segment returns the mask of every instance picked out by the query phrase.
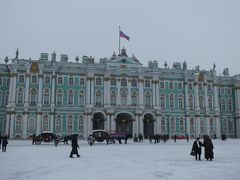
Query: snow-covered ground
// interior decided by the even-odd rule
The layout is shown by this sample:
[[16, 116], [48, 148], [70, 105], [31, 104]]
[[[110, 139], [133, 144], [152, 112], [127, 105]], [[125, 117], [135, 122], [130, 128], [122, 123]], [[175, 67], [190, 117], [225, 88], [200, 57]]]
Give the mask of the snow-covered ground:
[[204, 154], [202, 154], [202, 161], [195, 161], [194, 157], [189, 156], [193, 141], [188, 143], [184, 140], [180, 140], [175, 143], [171, 140], [164, 144], [149, 144], [147, 140], [143, 143], [133, 143], [131, 139], [128, 144], [112, 144], [107, 146], [105, 143], [97, 143], [90, 147], [84, 140], [79, 141], [80, 147], [79, 151], [82, 157], [70, 159], [69, 154], [71, 149], [71, 145], [66, 145], [60, 144], [57, 148], [52, 144], [31, 145], [31, 141], [9, 141], [6, 153], [0, 152], [0, 180], [73, 180], [77, 179], [86, 180], [155, 180], [163, 179], [170, 180], [199, 180], [240, 180], [240, 139], [232, 139], [227, 141], [213, 140], [214, 146], [215, 159], [211, 162], [204, 159]]

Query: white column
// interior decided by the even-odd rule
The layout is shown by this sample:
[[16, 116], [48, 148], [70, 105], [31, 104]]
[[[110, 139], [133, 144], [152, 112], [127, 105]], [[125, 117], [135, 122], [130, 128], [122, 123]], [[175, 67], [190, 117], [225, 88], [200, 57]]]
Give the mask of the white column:
[[155, 83], [156, 89], [156, 105], [159, 106], [160, 106], [160, 102], [159, 89], [159, 81], [156, 81], [156, 85]]
[[195, 101], [195, 107], [196, 111], [199, 111], [199, 107], [200, 109], [199, 104], [199, 100], [198, 87], [198, 82], [196, 82], [194, 83], [194, 87]]
[[55, 108], [55, 83], [56, 77], [55, 72], [52, 76], [52, 84], [51, 97], [51, 107], [53, 107], [54, 106]]
[[156, 91], [155, 93], [156, 89], [155, 86], [155, 82], [153, 79], [152, 84], [152, 95], [153, 93], [152, 98], [152, 102], [153, 108], [156, 104]]
[[38, 92], [39, 90], [38, 95], [38, 107], [42, 107], [42, 95], [43, 81], [43, 75], [41, 74], [39, 74], [39, 79]]
[[139, 92], [139, 105], [142, 106], [144, 105], [143, 100], [144, 95], [143, 94], [143, 80], [141, 79], [140, 78], [138, 82]]
[[141, 114], [139, 117], [139, 132], [140, 130], [139, 134], [140, 132], [144, 137], [143, 126], [143, 116]]
[[120, 90], [120, 81], [118, 78], [117, 83], [117, 90], [118, 88], [117, 97], [117, 105], [121, 105], [121, 101], [120, 97], [121, 99]]
[[157, 118], [158, 124], [158, 134], [162, 134], [161, 125], [161, 118], [158, 114]]
[[24, 94], [25, 99], [24, 103], [24, 107], [28, 107], [29, 99], [29, 88], [30, 74], [26, 74], [25, 90], [25, 96]]
[[9, 132], [10, 124], [10, 115], [8, 112], [6, 116], [6, 120], [5, 133], [8, 135], [10, 135], [10, 130]]
[[185, 95], [184, 93], [185, 99], [185, 108], [187, 114], [189, 110], [189, 103], [188, 90], [188, 84], [187, 79], [184, 83], [184, 89]]
[[39, 135], [41, 132], [41, 126], [42, 122], [41, 124], [42, 118], [42, 116], [40, 112], [38, 113], [37, 114], [37, 124], [36, 131], [36, 135]]
[[133, 125], [132, 134], [134, 138], [135, 133], [137, 136], [137, 122], [136, 124], [137, 120], [137, 115], [135, 115], [135, 120], [133, 121]]
[[214, 96], [214, 109], [215, 111], [219, 111], [219, 107], [218, 98], [218, 93], [217, 84], [215, 83], [213, 84]]
[[195, 118], [196, 126], [196, 136], [199, 137], [200, 133], [200, 121], [199, 117], [197, 117]]
[[217, 116], [215, 117], [216, 127], [216, 134], [217, 138], [221, 138], [221, 125], [219, 116]]
[[108, 91], [107, 90], [107, 81], [108, 83], [106, 76], [104, 79], [104, 105], [105, 105], [109, 104], [107, 102]]
[[128, 80], [128, 92], [127, 105], [130, 106], [131, 104], [131, 80]]
[[90, 91], [91, 93], [90, 88], [90, 80], [91, 79], [87, 78], [86, 87], [86, 104], [89, 105], [90, 103]]
[[110, 79], [108, 79], [107, 84], [107, 105], [110, 105], [110, 98], [111, 94], [110, 89]]
[[87, 127], [88, 130], [88, 132], [87, 137], [91, 132], [92, 134], [93, 127], [93, 123], [92, 119], [91, 114], [88, 114], [87, 117], [87, 122], [88, 120], [87, 124], [88, 128]]
[[154, 134], [157, 134], [158, 132], [158, 123], [156, 118], [154, 121]]
[[209, 135], [210, 135], [210, 126], [209, 117], [206, 117], [206, 134]]
[[94, 105], [94, 99], [95, 95], [93, 94], [95, 94], [94, 91], [94, 86], [95, 88], [94, 83], [95, 83], [94, 78], [92, 78], [91, 83], [91, 105]]
[[24, 114], [23, 123], [23, 138], [26, 139], [27, 137], [27, 128], [28, 114], [26, 113]]
[[11, 114], [10, 127], [10, 139], [13, 139], [14, 125], [14, 121], [15, 117], [14, 113]]
[[188, 115], [186, 118], [186, 131], [189, 137], [190, 137], [190, 117]]
[[204, 86], [204, 90], [205, 104], [205, 108], [207, 112], [209, 111], [208, 98], [208, 93], [207, 84], [205, 81]]
[[135, 119], [136, 127], [136, 133], [138, 136], [139, 132], [139, 115], [136, 115], [136, 121]]
[[111, 130], [110, 127], [110, 114], [107, 114], [107, 121], [106, 119], [105, 123], [106, 121], [105, 130], [110, 131]]
[[50, 118], [50, 131], [53, 132], [54, 132], [54, 115], [55, 114], [51, 113]]
[[15, 98], [16, 100], [16, 75], [14, 75], [13, 78], [13, 83], [12, 96], [12, 104], [15, 105], [16, 103]]
[[110, 114], [112, 115], [109, 117], [111, 117], [110, 122], [111, 120], [111, 131], [115, 131], [116, 129], [116, 121], [114, 119], [114, 114]]

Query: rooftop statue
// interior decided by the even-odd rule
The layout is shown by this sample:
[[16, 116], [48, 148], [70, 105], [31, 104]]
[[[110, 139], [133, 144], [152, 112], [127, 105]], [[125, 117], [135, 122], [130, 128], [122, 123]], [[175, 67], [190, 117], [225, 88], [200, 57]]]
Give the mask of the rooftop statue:
[[226, 67], [223, 71], [223, 75], [225, 76], [229, 76], [229, 69], [227, 68]]
[[15, 59], [18, 59], [19, 53], [19, 51], [17, 47], [16, 55]]
[[167, 61], [165, 61], [164, 66], [166, 69], [168, 65], [167, 62]]
[[187, 68], [187, 64], [185, 60], [184, 59], [183, 65], [183, 69], [186, 70]]
[[181, 63], [179, 62], [174, 62], [173, 64], [173, 68], [176, 69], [181, 69]]
[[55, 50], [52, 54], [51, 60], [54, 61], [56, 61], [56, 55]]
[[79, 58], [80, 57], [76, 56], [75, 60], [78, 64], [79, 60]]
[[198, 72], [200, 71], [200, 66], [198, 65], [195, 67], [195, 71]]
[[214, 61], [213, 67], [213, 71], [215, 71], [216, 67], [216, 65]]

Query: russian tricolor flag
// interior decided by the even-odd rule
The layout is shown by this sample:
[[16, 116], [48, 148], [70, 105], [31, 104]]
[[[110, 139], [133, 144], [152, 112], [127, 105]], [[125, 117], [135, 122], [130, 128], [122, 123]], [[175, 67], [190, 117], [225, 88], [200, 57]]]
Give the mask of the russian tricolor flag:
[[119, 36], [123, 38], [124, 38], [129, 41], [130, 37], [125, 34], [120, 30], [119, 32]]

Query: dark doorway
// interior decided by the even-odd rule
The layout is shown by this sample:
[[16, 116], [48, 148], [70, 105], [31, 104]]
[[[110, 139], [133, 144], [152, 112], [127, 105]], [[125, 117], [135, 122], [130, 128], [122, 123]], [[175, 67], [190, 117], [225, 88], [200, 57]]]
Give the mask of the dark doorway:
[[154, 118], [152, 114], [148, 114], [144, 115], [143, 124], [144, 122], [144, 137], [147, 138], [152, 135], [154, 135]]
[[133, 120], [131, 115], [127, 113], [121, 113], [117, 115], [116, 122], [116, 130], [119, 131], [127, 132], [129, 135], [130, 136], [132, 137], [132, 122]]
[[93, 116], [93, 130], [102, 129], [104, 129], [104, 115], [102, 113], [98, 112], [99, 113], [95, 113]]

